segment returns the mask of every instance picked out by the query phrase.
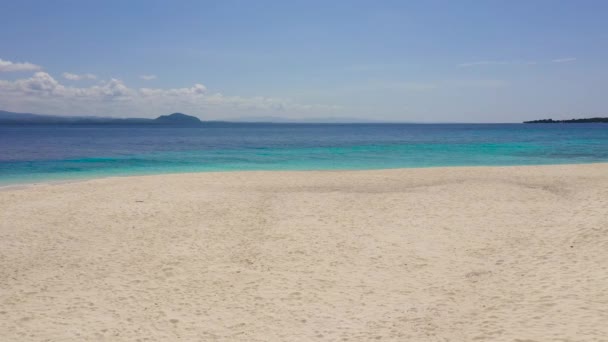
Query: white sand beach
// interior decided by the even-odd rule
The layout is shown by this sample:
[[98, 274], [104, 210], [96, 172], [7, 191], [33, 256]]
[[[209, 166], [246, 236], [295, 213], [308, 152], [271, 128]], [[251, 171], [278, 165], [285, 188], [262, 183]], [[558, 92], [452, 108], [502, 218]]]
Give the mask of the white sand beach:
[[608, 164], [410, 169], [367, 171], [201, 173], [100, 179], [56, 185], [44, 184], [0, 191], [0, 340], [5, 341], [517, 341], [608, 341]]

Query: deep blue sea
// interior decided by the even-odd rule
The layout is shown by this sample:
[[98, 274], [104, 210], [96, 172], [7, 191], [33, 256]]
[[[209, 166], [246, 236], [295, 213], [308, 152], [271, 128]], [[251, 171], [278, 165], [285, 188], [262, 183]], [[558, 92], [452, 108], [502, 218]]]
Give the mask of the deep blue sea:
[[195, 128], [136, 126], [0, 126], [0, 185], [110, 176], [187, 172], [251, 170], [300, 170], [371, 169], [419, 167], [496, 165], [521, 165], [608, 162], [608, 124], [602, 124], [233, 124], [211, 123], [203, 127]]

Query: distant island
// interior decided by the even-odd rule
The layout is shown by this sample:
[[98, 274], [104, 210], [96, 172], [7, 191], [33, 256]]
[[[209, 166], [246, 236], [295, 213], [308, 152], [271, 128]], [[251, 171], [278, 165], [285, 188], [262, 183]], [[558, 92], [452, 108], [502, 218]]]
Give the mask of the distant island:
[[329, 117], [325, 118], [302, 118], [298, 119], [277, 117], [270, 116], [233, 118], [227, 121], [215, 120], [208, 120], [202, 121], [197, 117], [180, 113], [175, 113], [167, 115], [161, 115], [155, 119], [143, 118], [122, 118], [91, 116], [74, 116], [21, 113], [12, 112], [0, 110], [0, 125], [66, 125], [70, 126], [91, 125], [167, 125], [184, 127], [206, 125], [206, 126], [229, 125], [260, 124], [317, 124], [321, 123], [334, 124], [357, 123], [391, 123], [391, 122], [357, 118], [342, 117], [338, 118]]
[[114, 118], [110, 117], [64, 116], [46, 115], [26, 113], [17, 113], [0, 110], [0, 124], [21, 125], [91, 125], [151, 125], [174, 126], [201, 126], [203, 123], [199, 118], [181, 113], [176, 113], [160, 116], [156, 119], [138, 118]]
[[562, 120], [544, 119], [528, 121], [526, 121], [522, 122], [527, 124], [544, 123], [608, 123], [608, 117], [597, 117], [593, 118], [588, 118], [576, 119]]
[[174, 113], [167, 115], [162, 115], [152, 121], [156, 122], [154, 123], [171, 124], [197, 125], [203, 124], [199, 118], [181, 113]]

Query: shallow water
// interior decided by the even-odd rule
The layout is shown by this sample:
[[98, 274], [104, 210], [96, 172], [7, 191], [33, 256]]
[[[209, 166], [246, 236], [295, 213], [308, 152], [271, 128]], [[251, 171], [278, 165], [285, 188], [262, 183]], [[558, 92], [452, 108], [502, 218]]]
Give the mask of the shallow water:
[[240, 124], [210, 123], [203, 127], [194, 128], [133, 126], [0, 126], [0, 184], [16, 184], [43, 181], [101, 177], [105, 176], [207, 171], [369, 169], [415, 167], [496, 165], [529, 165], [608, 162], [608, 125], [604, 124], [364, 124]]

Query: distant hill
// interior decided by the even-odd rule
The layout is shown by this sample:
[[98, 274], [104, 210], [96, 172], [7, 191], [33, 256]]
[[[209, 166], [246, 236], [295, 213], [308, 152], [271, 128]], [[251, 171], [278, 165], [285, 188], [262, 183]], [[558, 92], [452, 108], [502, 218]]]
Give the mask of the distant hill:
[[524, 121], [524, 123], [532, 123], [530, 124], [539, 123], [608, 123], [608, 117], [596, 117], [594, 118], [572, 119], [566, 120], [562, 120], [544, 119], [528, 121]]
[[[162, 125], [185, 126], [194, 126], [204, 124], [199, 118], [181, 113], [174, 113], [166, 115], [162, 115], [155, 119], [141, 118], [119, 118], [92, 116], [67, 116], [9, 112], [0, 110], [0, 125], [93, 125]], [[353, 123], [391, 123], [393, 122], [356, 118], [341, 117], [311, 118], [294, 119], [271, 116], [261, 116], [257, 117], [252, 117], [234, 118], [227, 121], [205, 121], [204, 125], [239, 125], [255, 123], [298, 124], [303, 124], [332, 123], [336, 124]], [[411, 122], [399, 122], [402, 123], [413, 123]]]
[[164, 115], [160, 116], [154, 120], [161, 123], [170, 124], [178, 124], [195, 125], [202, 124], [201, 120], [196, 117], [187, 115], [182, 113], [172, 113], [174, 114]]
[[199, 118], [181, 113], [175, 113], [167, 115], [162, 115], [155, 119], [139, 118], [117, 118], [105, 117], [83, 116], [66, 116], [46, 115], [27, 113], [17, 113], [0, 110], [0, 125], [4, 124], [19, 125], [43, 125], [48, 124], [77, 125], [111, 125], [115, 124], [122, 125], [155, 125], [190, 126], [202, 125], [203, 123]]

